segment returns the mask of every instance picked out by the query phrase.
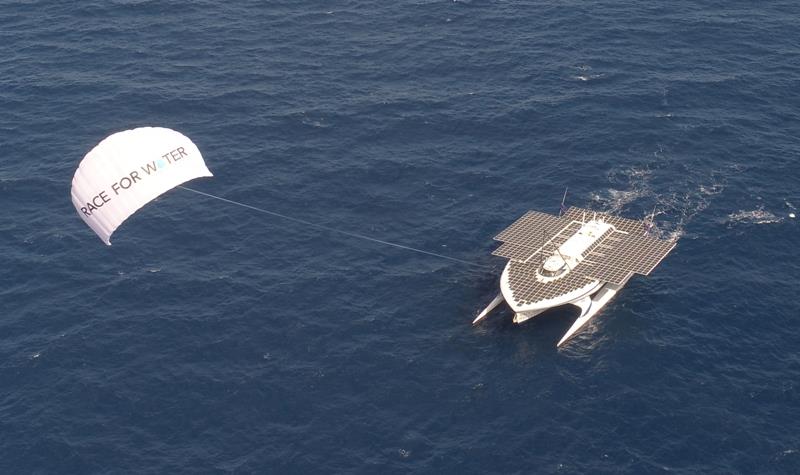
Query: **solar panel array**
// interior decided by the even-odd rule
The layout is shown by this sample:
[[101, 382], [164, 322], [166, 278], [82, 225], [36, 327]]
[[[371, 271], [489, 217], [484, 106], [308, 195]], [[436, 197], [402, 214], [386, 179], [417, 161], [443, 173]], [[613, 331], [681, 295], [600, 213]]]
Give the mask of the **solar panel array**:
[[568, 221], [583, 221], [585, 217], [585, 219], [591, 219], [592, 215], [595, 212], [590, 210], [575, 207], [571, 207], [562, 215], [561, 219], [564, 219]]
[[[514, 297], [520, 302], [532, 303], [554, 297], [582, 287], [593, 280], [622, 285], [635, 273], [648, 275], [675, 246], [675, 241], [667, 241], [644, 235], [644, 221], [632, 220], [571, 206], [561, 218], [531, 210], [494, 238], [504, 243], [492, 253], [510, 259], [509, 278]], [[614, 227], [603, 234], [582, 253], [584, 260], [563, 277], [544, 283], [535, 278], [542, 259], [530, 259], [539, 252], [548, 256], [579, 230], [583, 222], [595, 218], [601, 218]]]
[[571, 237], [581, 229], [583, 223], [577, 222], [571, 222], [560, 230], [556, 235], [552, 236], [552, 239], [548, 243], [552, 248], [559, 247], [567, 241]]
[[609, 228], [589, 246], [586, 250], [581, 253], [584, 258], [590, 254], [597, 249], [609, 249], [612, 247], [607, 244], [602, 244], [616, 232], [612, 229], [614, 228]]
[[[616, 230], [633, 234], [643, 234], [645, 229], [642, 221], [628, 219], [610, 215], [603, 213], [602, 216], [606, 222], [613, 225], [616, 229]], [[597, 217], [601, 216], [599, 213]]]
[[609, 250], [598, 250], [589, 254], [586, 258], [600, 265], [606, 267], [614, 267], [645, 275], [649, 274], [655, 267], [675, 246], [675, 241], [664, 241], [654, 238], [636, 235], [623, 235], [615, 233], [624, 237]]
[[493, 239], [504, 242], [493, 254], [514, 260], [523, 262], [539, 251], [542, 247], [554, 234], [569, 224], [555, 216], [535, 211], [529, 211]]
[[528, 304], [550, 299], [581, 288], [591, 283], [592, 280], [579, 273], [571, 272], [559, 279], [546, 283], [541, 282], [534, 277], [539, 266], [511, 261], [509, 271], [509, 282], [515, 301], [524, 304]]
[[589, 261], [583, 261], [576, 267], [576, 271], [588, 278], [599, 280], [601, 281], [618, 285], [624, 285], [633, 273], [629, 270], [595, 264]]
[[559, 230], [568, 224], [559, 217], [536, 211], [528, 211], [528, 212], [499, 234], [493, 239], [529, 247], [538, 247], [531, 244], [538, 240], [541, 240], [543, 235], [550, 237], [554, 231]]
[[537, 251], [535, 249], [531, 248], [510, 243], [511, 242], [505, 242], [492, 252], [493, 255], [510, 259], [511, 260], [520, 262], [524, 262]]

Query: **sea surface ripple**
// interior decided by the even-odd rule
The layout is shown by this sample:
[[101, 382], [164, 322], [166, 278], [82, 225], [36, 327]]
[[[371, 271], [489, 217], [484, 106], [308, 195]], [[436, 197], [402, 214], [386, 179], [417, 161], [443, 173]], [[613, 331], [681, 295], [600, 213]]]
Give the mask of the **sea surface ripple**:
[[[800, 11], [796, 2], [576, 0], [507, 2], [480, 0], [241, 2], [116, 0], [71, 2], [5, 2], [0, 13], [0, 263], [0, 473], [743, 473], [800, 473], [800, 353], [797, 220], [800, 143]], [[502, 260], [491, 256], [494, 235], [530, 208], [555, 213], [566, 186], [568, 203], [640, 218], [656, 207], [660, 232], [681, 238], [676, 249], [649, 278], [634, 278], [586, 331], [559, 351], [554, 347], [576, 313], [559, 309], [518, 327], [504, 310], [473, 329], [471, 318], [496, 295]], [[312, 229], [181, 190], [169, 192], [128, 220], [106, 248], [77, 217], [69, 199], [71, 176], [83, 155], [110, 133], [143, 125], [171, 127], [194, 139], [216, 177], [192, 182], [193, 188], [275, 212], [492, 267], [484, 270]]]

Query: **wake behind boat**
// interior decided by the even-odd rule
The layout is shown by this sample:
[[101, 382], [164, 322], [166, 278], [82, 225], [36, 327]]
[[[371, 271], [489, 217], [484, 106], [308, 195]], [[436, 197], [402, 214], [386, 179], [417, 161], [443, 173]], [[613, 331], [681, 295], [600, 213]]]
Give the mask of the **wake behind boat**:
[[494, 238], [502, 243], [492, 254], [509, 259], [500, 277], [500, 294], [473, 320], [476, 325], [504, 300], [515, 313], [512, 321], [519, 324], [554, 307], [571, 304], [580, 308], [581, 314], [556, 346], [561, 346], [589, 322], [627, 282], [634, 273], [648, 275], [676, 245], [676, 240], [664, 240], [648, 235], [653, 220], [632, 220], [571, 206], [561, 217], [531, 210]]

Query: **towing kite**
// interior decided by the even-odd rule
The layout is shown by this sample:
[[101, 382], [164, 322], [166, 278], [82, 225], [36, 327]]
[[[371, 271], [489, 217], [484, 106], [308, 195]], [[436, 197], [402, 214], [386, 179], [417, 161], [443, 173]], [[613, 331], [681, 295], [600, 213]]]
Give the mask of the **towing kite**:
[[73, 203], [79, 215], [94, 232], [109, 246], [112, 234], [126, 219], [146, 204], [171, 189], [194, 178], [212, 176], [195, 144], [181, 133], [167, 128], [144, 127], [115, 133], [103, 140], [86, 155], [79, 165], [73, 178], [71, 192]]

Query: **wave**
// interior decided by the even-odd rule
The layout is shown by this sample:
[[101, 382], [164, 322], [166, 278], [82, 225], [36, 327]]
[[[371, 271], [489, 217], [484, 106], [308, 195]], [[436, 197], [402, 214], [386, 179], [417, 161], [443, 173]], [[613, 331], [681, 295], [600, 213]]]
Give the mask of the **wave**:
[[784, 217], [780, 217], [769, 211], [763, 209], [763, 207], [756, 208], [758, 209], [748, 211], [742, 210], [728, 215], [727, 220], [728, 228], [738, 224], [772, 224], [784, 221]]
[[613, 169], [607, 175], [608, 181], [612, 186], [604, 190], [590, 194], [593, 207], [613, 214], [617, 214], [632, 218], [644, 218], [653, 214], [659, 236], [669, 238], [679, 238], [687, 235], [686, 227], [704, 211], [708, 208], [712, 201], [725, 190], [730, 176], [734, 176], [739, 170], [739, 166], [734, 164], [710, 170], [688, 163], [684, 163], [671, 156], [665, 146], [659, 144], [654, 151], [648, 154], [647, 162]]

